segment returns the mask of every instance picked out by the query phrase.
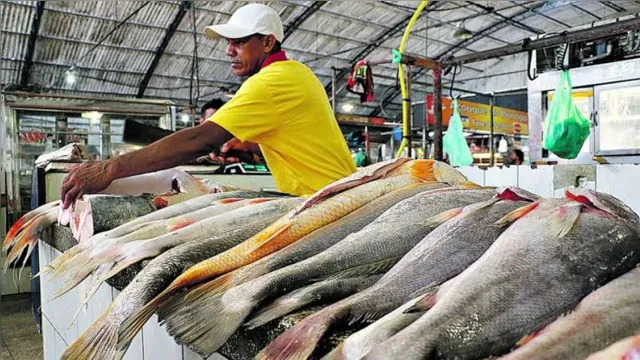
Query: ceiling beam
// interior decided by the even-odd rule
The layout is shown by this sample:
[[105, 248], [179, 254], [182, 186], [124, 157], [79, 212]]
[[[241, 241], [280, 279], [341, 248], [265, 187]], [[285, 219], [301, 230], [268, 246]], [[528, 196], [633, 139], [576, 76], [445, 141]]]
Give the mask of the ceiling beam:
[[[448, 54], [452, 54], [459, 50], [464, 48], [494, 33], [511, 25], [511, 21], [523, 21], [533, 16], [540, 14], [534, 11], [547, 5], [548, 5], [544, 10], [559, 7], [559, 5], [549, 5], [547, 1], [545, 1], [538, 4], [531, 6], [507, 19], [496, 22], [473, 34], [471, 38], [463, 40], [434, 56], [435, 59], [441, 60]], [[384, 106], [398, 95], [398, 91], [393, 91], [382, 100], [383, 107]], [[411, 76], [412, 80], [421, 75], [426, 70], [421, 68]], [[372, 113], [373, 116], [378, 113]]]
[[611, 1], [600, 1], [602, 4], [611, 9], [618, 12], [627, 12], [627, 10], [623, 7], [618, 5]]
[[491, 7], [484, 6], [480, 4], [475, 3], [471, 1], [466, 1], [469, 5], [480, 8], [489, 13], [494, 14], [510, 24], [510, 25], [514, 26], [531, 33], [539, 35], [545, 32], [539, 29], [534, 28], [519, 21], [512, 19], [501, 14], [497, 12]]
[[301, 14], [285, 27], [284, 31], [284, 35], [282, 43], [287, 40], [299, 26], [311, 16], [315, 13], [323, 6], [326, 4], [326, 1], [315, 1], [313, 4], [305, 9], [302, 14]]
[[[382, 44], [406, 27], [413, 15], [412, 14], [407, 16], [389, 28], [379, 34], [374, 41], [363, 49], [349, 61], [353, 67], [357, 61], [361, 60], [371, 53]], [[341, 82], [345, 76], [350, 72], [350, 69], [341, 69], [336, 76], [336, 83]], [[443, 2], [437, 2], [432, 6], [435, 3], [430, 3], [427, 7], [435, 8]], [[324, 88], [329, 93], [331, 90], [331, 83]]]
[[153, 75], [170, 41], [187, 12], [191, 6], [191, 2], [187, 1], [182, 1], [179, 6], [178, 12], [169, 26], [162, 41], [156, 50], [154, 57], [141, 82], [137, 94], [137, 98], [142, 98]]
[[572, 7], [593, 17], [597, 20], [601, 20], [603, 19], [599, 16], [590, 11], [583, 8], [577, 5], [573, 4], [571, 4]]
[[24, 86], [28, 85], [31, 79], [31, 75], [33, 63], [33, 57], [35, 52], [35, 48], [43, 15], [45, 6], [45, 1], [38, 1], [36, 4], [35, 13], [30, 32], [28, 40], [27, 48], [25, 56], [25, 62], [23, 67], [20, 81], [20, 85]]

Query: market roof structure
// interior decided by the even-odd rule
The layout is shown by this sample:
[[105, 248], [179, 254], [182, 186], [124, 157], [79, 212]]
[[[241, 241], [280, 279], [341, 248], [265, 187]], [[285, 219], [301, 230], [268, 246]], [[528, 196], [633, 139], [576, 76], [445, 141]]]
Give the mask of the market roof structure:
[[[29, 89], [46, 92], [169, 99], [181, 104], [187, 104], [196, 99], [200, 105], [214, 96], [220, 97], [234, 92], [242, 82], [231, 71], [225, 52], [226, 42], [209, 40], [202, 32], [206, 25], [225, 22], [236, 9], [246, 3], [231, 1], [1, 1], [0, 9], [0, 83], [12, 89]], [[310, 66], [331, 94], [332, 67], [338, 69], [338, 106], [348, 102], [354, 105], [353, 114], [367, 115], [380, 114], [380, 101], [385, 103], [385, 115], [394, 116], [399, 112], [401, 100], [395, 88], [396, 66], [384, 64], [374, 67], [376, 102], [363, 104], [343, 87], [352, 65], [360, 59], [375, 60], [391, 59], [391, 48], [398, 47], [404, 30], [419, 1], [274, 1], [264, 2], [278, 11], [285, 27], [284, 48], [290, 57]], [[630, 15], [640, 11], [640, 1], [588, 1], [548, 0], [544, 1], [433, 1], [415, 24], [406, 53], [434, 58], [478, 52], [518, 42], [528, 37], [559, 32], [598, 21]], [[465, 65], [453, 84], [457, 89], [473, 91], [483, 79], [499, 79], [509, 76], [526, 76], [526, 63], [518, 56], [502, 59], [493, 59]], [[422, 97], [430, 88], [431, 78], [424, 72], [414, 69], [418, 73], [412, 86], [415, 96]], [[452, 36], [461, 24], [472, 33], [468, 39], [459, 39]]]

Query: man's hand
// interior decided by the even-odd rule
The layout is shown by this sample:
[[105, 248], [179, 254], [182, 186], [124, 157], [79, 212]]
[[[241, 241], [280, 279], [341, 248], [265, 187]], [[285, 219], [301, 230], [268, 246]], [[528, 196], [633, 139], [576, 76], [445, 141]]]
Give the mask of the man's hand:
[[85, 194], [92, 194], [102, 191], [110, 185], [112, 181], [108, 167], [108, 161], [99, 161], [95, 162], [87, 162], [73, 166], [64, 180], [61, 189], [61, 199], [63, 202], [63, 208], [65, 209], [75, 202], [76, 199], [80, 198]]
[[210, 158], [215, 161], [225, 164], [244, 162], [254, 164], [258, 163], [260, 161], [260, 157], [252, 151], [252, 147], [250, 143], [242, 143], [238, 138], [233, 138], [221, 146], [219, 154], [211, 153]]

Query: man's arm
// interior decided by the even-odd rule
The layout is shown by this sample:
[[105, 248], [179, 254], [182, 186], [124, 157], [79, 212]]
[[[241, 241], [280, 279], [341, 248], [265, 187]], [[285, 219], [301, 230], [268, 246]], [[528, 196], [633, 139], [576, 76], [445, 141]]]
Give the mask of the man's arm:
[[182, 130], [162, 139], [139, 150], [104, 161], [84, 163], [73, 168], [66, 177], [61, 188], [61, 197], [65, 208], [82, 195], [99, 192], [104, 189], [113, 181], [117, 179], [166, 169], [181, 165], [189, 161], [218, 149], [222, 145], [234, 136], [217, 124], [212, 122], [206, 122], [199, 126]]

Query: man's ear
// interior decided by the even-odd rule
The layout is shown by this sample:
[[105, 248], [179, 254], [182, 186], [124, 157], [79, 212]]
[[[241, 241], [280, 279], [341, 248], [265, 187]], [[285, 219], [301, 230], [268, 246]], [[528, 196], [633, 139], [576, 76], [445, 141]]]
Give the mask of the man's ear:
[[274, 35], [269, 35], [265, 37], [265, 53], [270, 53], [273, 49], [276, 43], [276, 40]]

